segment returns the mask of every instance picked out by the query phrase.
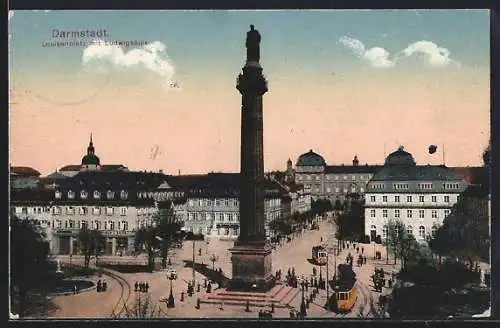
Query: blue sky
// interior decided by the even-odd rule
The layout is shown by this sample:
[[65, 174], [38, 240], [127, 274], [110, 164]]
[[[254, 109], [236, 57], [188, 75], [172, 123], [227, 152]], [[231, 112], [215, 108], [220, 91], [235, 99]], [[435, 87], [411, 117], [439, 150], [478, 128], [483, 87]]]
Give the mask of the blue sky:
[[50, 39], [53, 29], [69, 30], [105, 28], [114, 40], [142, 40], [159, 41], [167, 44], [167, 53], [178, 69], [180, 75], [199, 70], [225, 74], [224, 67], [234, 67], [244, 60], [243, 36], [249, 25], [253, 22], [263, 35], [262, 50], [263, 66], [269, 66], [271, 71], [282, 72], [298, 68], [315, 73], [321, 72], [324, 68], [346, 66], [350, 68], [358, 66], [355, 57], [337, 41], [339, 37], [348, 36], [359, 40], [369, 47], [379, 46], [391, 53], [400, 51], [412, 42], [423, 40], [431, 41], [450, 50], [452, 57], [468, 66], [489, 66], [489, 16], [487, 11], [452, 10], [442, 11], [368, 11], [177, 11], [81, 11], [77, 13], [68, 11], [36, 11], [18, 12], [12, 21], [12, 44], [16, 65], [35, 65], [41, 61], [70, 69], [80, 64], [81, 49], [40, 50], [40, 44]]

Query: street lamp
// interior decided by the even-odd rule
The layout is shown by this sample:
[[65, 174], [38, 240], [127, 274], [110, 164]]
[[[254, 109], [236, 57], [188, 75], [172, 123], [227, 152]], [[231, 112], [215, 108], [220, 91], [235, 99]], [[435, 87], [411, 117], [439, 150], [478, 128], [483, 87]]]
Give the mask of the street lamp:
[[305, 294], [304, 296], [306, 282], [304, 277], [302, 276], [301, 282], [302, 294], [302, 298], [300, 307], [300, 311], [301, 317], [305, 317], [307, 316], [305, 300]]
[[175, 303], [173, 294], [172, 285], [172, 281], [177, 279], [177, 274], [174, 270], [170, 270], [167, 274], [167, 279], [171, 280], [170, 281], [170, 293], [167, 302], [167, 308], [173, 308], [175, 307]]
[[215, 263], [218, 259], [218, 256], [216, 254], [212, 254], [210, 258], [210, 262], [211, 260], [213, 264], [213, 266], [212, 270], [215, 271]]

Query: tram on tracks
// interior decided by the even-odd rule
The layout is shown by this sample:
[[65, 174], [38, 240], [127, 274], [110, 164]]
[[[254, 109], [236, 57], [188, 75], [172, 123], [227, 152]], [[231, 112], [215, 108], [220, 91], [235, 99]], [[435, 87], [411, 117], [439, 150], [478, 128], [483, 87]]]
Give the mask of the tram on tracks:
[[357, 293], [356, 282], [356, 275], [349, 264], [340, 264], [338, 266], [336, 279], [331, 281], [331, 286], [334, 291], [334, 302], [337, 311], [341, 313], [345, 313], [351, 311], [358, 297]]
[[312, 260], [315, 265], [320, 265], [320, 266], [328, 264], [327, 263], [328, 257], [327, 252], [325, 247], [321, 245], [317, 245], [319, 246], [313, 246], [312, 249]]

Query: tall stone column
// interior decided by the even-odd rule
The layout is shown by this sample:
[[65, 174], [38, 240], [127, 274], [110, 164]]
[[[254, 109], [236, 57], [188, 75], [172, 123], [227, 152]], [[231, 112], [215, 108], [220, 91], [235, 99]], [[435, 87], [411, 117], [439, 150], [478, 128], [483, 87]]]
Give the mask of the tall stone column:
[[247, 55], [246, 63], [238, 77], [236, 86], [242, 96], [240, 176], [240, 197], [239, 201], [240, 221], [240, 231], [238, 239], [231, 250], [232, 256], [232, 277], [230, 288], [236, 290], [263, 291], [272, 287], [274, 280], [271, 265], [271, 249], [266, 240], [264, 208], [264, 170], [263, 147], [263, 95], [268, 91], [267, 82], [262, 73], [262, 68], [259, 63], [260, 57], [260, 33], [251, 26], [246, 39]]
[[111, 252], [112, 254], [110, 255], [116, 255], [117, 243], [117, 237], [111, 237], [112, 241], [112, 252]]

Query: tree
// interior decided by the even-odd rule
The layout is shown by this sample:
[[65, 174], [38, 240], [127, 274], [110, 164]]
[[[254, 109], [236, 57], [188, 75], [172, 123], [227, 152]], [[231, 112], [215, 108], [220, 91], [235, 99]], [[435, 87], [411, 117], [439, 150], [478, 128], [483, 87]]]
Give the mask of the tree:
[[152, 270], [154, 267], [154, 260], [155, 256], [154, 249], [158, 247], [159, 241], [155, 238], [156, 236], [155, 227], [144, 227], [137, 230], [135, 234], [135, 249], [137, 253], [141, 253], [144, 248], [147, 252], [148, 258], [148, 267]]
[[99, 230], [90, 230], [85, 227], [78, 232], [77, 238], [79, 243], [80, 249], [84, 256], [84, 265], [87, 269], [89, 267], [90, 261], [91, 256], [93, 255], [97, 256], [101, 249], [100, 248], [99, 242], [103, 236]]
[[387, 225], [387, 236], [384, 241], [384, 244], [387, 248], [387, 254], [389, 250], [393, 253], [394, 257], [394, 264], [398, 263], [397, 262], [397, 258], [401, 259], [402, 267], [405, 266], [407, 261], [411, 258], [416, 258], [419, 253], [419, 246], [413, 235], [409, 234], [405, 226], [401, 220], [396, 220], [390, 219]]
[[160, 209], [157, 215], [153, 219], [153, 225], [148, 227], [144, 227], [136, 231], [135, 240], [135, 246], [136, 252], [141, 252], [144, 247], [148, 255], [148, 266], [152, 269], [154, 268], [155, 250], [159, 249], [162, 262], [162, 267], [166, 267], [169, 249], [176, 240], [181, 238], [179, 233], [183, 223], [177, 219], [172, 207], [164, 209]]
[[163, 209], [159, 211], [155, 219], [157, 228], [153, 231], [157, 236], [160, 243], [159, 243], [162, 262], [162, 267], [166, 267], [167, 264], [168, 252], [174, 242], [176, 242], [180, 237], [179, 232], [183, 225], [181, 221], [177, 218], [174, 212], [172, 207], [168, 209]]
[[43, 285], [42, 275], [49, 270], [49, 246], [42, 231], [28, 220], [21, 220], [15, 216], [10, 219], [10, 232], [11, 236], [10, 243], [10, 265], [11, 285], [18, 289], [19, 312], [20, 318], [26, 315], [26, 302], [29, 291], [34, 289]]
[[335, 222], [337, 226], [336, 238], [341, 240], [345, 239], [356, 240], [362, 240], [364, 237], [364, 201], [360, 199], [353, 198], [348, 207], [348, 210], [344, 212], [335, 218]]

